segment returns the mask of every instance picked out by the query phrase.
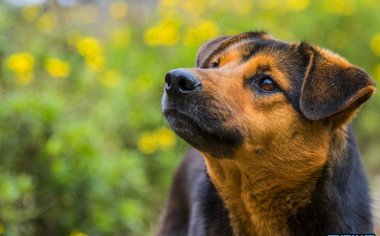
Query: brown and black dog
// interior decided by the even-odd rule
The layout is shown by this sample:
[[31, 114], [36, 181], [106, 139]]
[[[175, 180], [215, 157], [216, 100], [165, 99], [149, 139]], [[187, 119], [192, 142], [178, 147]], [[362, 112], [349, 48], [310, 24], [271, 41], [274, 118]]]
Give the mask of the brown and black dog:
[[197, 150], [192, 150], [183, 161], [176, 174], [158, 235], [176, 236], [181, 235], [312, 235], [373, 233], [373, 229], [367, 183], [350, 124], [359, 106], [372, 96], [375, 90], [374, 82], [365, 72], [334, 53], [306, 43], [288, 43], [276, 39], [264, 32], [250, 32], [228, 37], [221, 37], [208, 42], [199, 50], [196, 62], [197, 68], [172, 70], [165, 77], [165, 90], [162, 101], [163, 113], [174, 131]]

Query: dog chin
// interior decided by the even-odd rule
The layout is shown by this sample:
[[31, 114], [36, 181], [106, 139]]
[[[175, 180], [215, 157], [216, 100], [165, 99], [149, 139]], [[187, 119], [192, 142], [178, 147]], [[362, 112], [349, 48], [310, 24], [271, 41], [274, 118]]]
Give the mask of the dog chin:
[[241, 135], [237, 132], [221, 132], [225, 129], [212, 130], [211, 127], [204, 127], [200, 124], [190, 117], [179, 112], [174, 109], [164, 109], [164, 114], [169, 123], [170, 126], [174, 132], [188, 143], [201, 152], [209, 154], [217, 158], [228, 158], [232, 156], [235, 148], [241, 144], [242, 140]]

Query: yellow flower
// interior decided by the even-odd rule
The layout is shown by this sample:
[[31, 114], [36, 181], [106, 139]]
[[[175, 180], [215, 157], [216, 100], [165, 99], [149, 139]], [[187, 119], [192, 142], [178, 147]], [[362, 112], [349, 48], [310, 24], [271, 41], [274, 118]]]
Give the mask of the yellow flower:
[[154, 26], [149, 28], [145, 31], [144, 38], [145, 43], [150, 46], [154, 46], [163, 45], [168, 46], [176, 44], [178, 42], [180, 34], [179, 33], [179, 23], [173, 20], [166, 20], [168, 19], [158, 22], [158, 24]]
[[186, 30], [184, 38], [184, 44], [188, 46], [195, 46], [209, 39], [216, 37], [219, 33], [219, 28], [217, 24], [211, 21], [202, 21], [197, 25], [193, 27], [190, 27]]
[[34, 56], [31, 54], [27, 52], [21, 52], [10, 55], [7, 60], [7, 67], [11, 70], [18, 74], [25, 74], [29, 73], [33, 71], [35, 60]]
[[172, 148], [175, 144], [176, 138], [175, 140], [175, 135], [170, 129], [166, 128], [161, 128], [156, 131], [156, 136], [157, 142], [160, 147], [164, 149], [168, 149]]
[[145, 154], [150, 154], [154, 153], [157, 149], [157, 142], [155, 138], [155, 135], [151, 133], [144, 133], [139, 137], [138, 141], [137, 146], [140, 152], [141, 152]]
[[55, 20], [54, 16], [50, 13], [49, 12], [44, 14], [37, 20], [36, 25], [37, 23], [37, 28], [42, 32], [48, 32], [53, 28], [55, 24]]
[[82, 56], [86, 57], [90, 57], [96, 55], [98, 55], [102, 53], [102, 46], [100, 42], [96, 39], [92, 37], [86, 37], [78, 40], [76, 45], [77, 49]]
[[38, 15], [40, 12], [40, 7], [36, 5], [32, 5], [34, 6], [29, 6], [22, 8], [21, 13], [23, 17], [26, 21], [31, 21], [35, 20]]
[[56, 58], [49, 58], [46, 63], [45, 68], [49, 74], [51, 76], [57, 78], [63, 78], [67, 77], [70, 73], [71, 71], [70, 64], [66, 62]]
[[168, 149], [172, 148], [175, 144], [176, 140], [175, 135], [170, 129], [166, 128], [160, 128], [153, 132], [145, 132], [139, 137], [137, 146], [140, 151], [145, 154], [150, 154], [156, 152], [159, 147], [163, 149]]
[[119, 72], [115, 70], [110, 70], [106, 72], [105, 73], [101, 79], [99, 83], [105, 87], [112, 88], [117, 86], [120, 82], [120, 80], [121, 76]]
[[27, 52], [19, 52], [9, 56], [6, 61], [6, 65], [8, 69], [16, 74], [18, 78], [16, 82], [20, 84], [21, 85], [25, 85], [29, 83], [32, 80], [35, 61], [35, 57], [31, 54]]
[[78, 51], [84, 58], [85, 56], [86, 65], [92, 70], [96, 72], [102, 69], [105, 63], [105, 59], [102, 53], [102, 46], [100, 42], [96, 39], [92, 37], [86, 37], [78, 40], [77, 39], [76, 46]]
[[376, 33], [371, 39], [370, 44], [372, 51], [375, 55], [380, 56], [380, 33]]
[[128, 5], [123, 1], [114, 1], [110, 6], [108, 10], [110, 15], [112, 19], [121, 19], [125, 17], [126, 17], [128, 10]]

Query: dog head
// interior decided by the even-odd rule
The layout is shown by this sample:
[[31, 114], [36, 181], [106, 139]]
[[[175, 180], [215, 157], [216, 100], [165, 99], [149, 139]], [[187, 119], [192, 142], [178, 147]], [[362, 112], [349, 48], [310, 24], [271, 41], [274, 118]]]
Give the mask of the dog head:
[[[375, 91], [374, 83], [365, 72], [334, 53], [306, 43], [289, 43], [278, 40], [263, 32], [250, 32], [228, 37], [221, 37], [210, 41], [203, 45], [197, 55], [196, 68], [176, 69], [168, 72], [165, 78], [165, 89], [162, 101], [163, 112], [171, 127], [178, 135], [204, 154], [217, 158], [258, 158], [266, 156], [273, 156], [280, 160], [284, 156], [306, 152], [320, 156], [325, 156], [333, 133], [347, 126], [358, 107], [370, 97]], [[322, 163], [326, 159], [311, 157], [314, 162]]]

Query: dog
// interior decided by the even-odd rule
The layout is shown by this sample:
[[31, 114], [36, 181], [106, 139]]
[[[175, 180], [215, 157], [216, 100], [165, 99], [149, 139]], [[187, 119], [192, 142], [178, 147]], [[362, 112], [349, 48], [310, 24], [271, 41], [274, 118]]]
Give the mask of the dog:
[[248, 32], [232, 36], [220, 37], [207, 42], [201, 47], [197, 55], [195, 68], [170, 70], [166, 75], [162, 106], [163, 113], [171, 128], [179, 136], [195, 148], [188, 153], [176, 172], [165, 211], [157, 235], [219, 235], [304, 235], [357, 234], [374, 233], [367, 182], [353, 133], [351, 122], [360, 106], [375, 92], [375, 84], [368, 74], [331, 51], [306, 43], [289, 43], [276, 39], [264, 32]]

